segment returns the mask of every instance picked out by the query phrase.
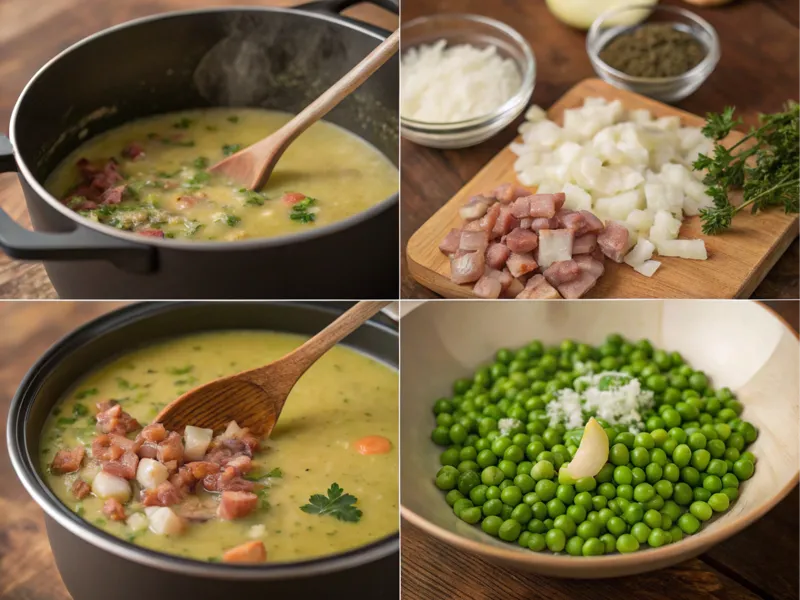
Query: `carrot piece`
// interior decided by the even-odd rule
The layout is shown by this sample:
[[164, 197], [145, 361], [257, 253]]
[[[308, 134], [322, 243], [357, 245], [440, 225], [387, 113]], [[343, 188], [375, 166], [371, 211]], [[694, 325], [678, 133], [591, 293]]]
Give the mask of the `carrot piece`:
[[267, 553], [264, 545], [262, 541], [251, 541], [235, 547], [225, 552], [222, 558], [223, 562], [246, 563], [252, 563], [265, 562], [267, 558]]
[[363, 455], [381, 454], [388, 453], [392, 447], [391, 441], [382, 436], [374, 435], [366, 436], [356, 441], [356, 450]]

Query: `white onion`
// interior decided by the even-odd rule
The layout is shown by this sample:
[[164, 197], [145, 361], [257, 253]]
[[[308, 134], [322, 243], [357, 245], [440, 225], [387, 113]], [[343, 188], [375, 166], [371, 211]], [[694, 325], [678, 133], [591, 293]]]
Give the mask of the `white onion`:
[[642, 264], [650, 259], [655, 249], [655, 245], [648, 240], [643, 238], [638, 240], [636, 245], [624, 258], [625, 263], [635, 268], [642, 265]]
[[634, 270], [645, 276], [650, 277], [654, 274], [661, 265], [661, 262], [653, 260], [648, 260], [640, 265], [634, 267]]
[[[554, 16], [566, 24], [579, 29], [588, 30], [594, 20], [607, 10], [637, 5], [655, 5], [658, 0], [547, 0], [547, 5]], [[621, 25], [628, 26], [636, 24], [643, 20], [650, 14], [649, 10], [630, 10], [625, 12], [620, 17], [606, 21], [610, 25]]]

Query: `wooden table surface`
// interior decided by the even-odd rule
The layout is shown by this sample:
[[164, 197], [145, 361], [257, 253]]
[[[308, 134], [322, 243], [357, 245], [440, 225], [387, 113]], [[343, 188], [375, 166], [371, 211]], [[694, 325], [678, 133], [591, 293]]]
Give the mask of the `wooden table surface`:
[[[162, 12], [224, 5], [289, 6], [302, 4], [304, 0], [112, 0], [0, 0], [0, 133], [7, 132], [11, 112], [18, 96], [32, 75], [53, 56], [88, 35], [117, 24], [136, 18]], [[57, 298], [56, 294], [41, 264], [11, 260], [0, 252], [0, 298]], [[22, 225], [30, 229], [30, 222], [25, 206], [23, 195], [15, 174], [0, 174], [0, 206]], [[373, 5], [360, 4], [344, 12], [346, 16], [364, 20], [387, 29], [396, 29], [398, 20], [396, 16]]]
[[[703, 9], [689, 6], [680, 0], [661, 0], [661, 3], [688, 7], [709, 21], [719, 32], [721, 44], [721, 60], [715, 71], [700, 89], [676, 106], [699, 115], [735, 104], [748, 125], [756, 123], [758, 112], [776, 112], [789, 99], [798, 99], [799, 60], [798, 49], [798, 3], [794, 0], [739, 0], [723, 8]], [[507, 0], [402, 0], [402, 21], [434, 13], [458, 12], [483, 14], [510, 24], [529, 41], [537, 59], [537, 79], [532, 102], [547, 108], [580, 80], [595, 76], [585, 50], [585, 34], [562, 24], [551, 15], [542, 0], [515, 1]], [[402, 271], [401, 294], [403, 298], [436, 298], [435, 294], [417, 283], [409, 274], [405, 257], [405, 247], [412, 234], [505, 146], [515, 138], [521, 118], [493, 138], [473, 148], [443, 151], [424, 148], [406, 140], [402, 141], [401, 217]], [[800, 252], [797, 239], [753, 294], [754, 298], [797, 298]]]
[[[576, 599], [613, 600], [627, 599], [636, 600], [698, 600], [705, 598], [724, 600], [797, 600], [800, 563], [798, 528], [800, 524], [800, 494], [796, 487], [786, 498], [764, 517], [742, 532], [719, 544], [703, 555], [670, 568], [630, 577], [606, 580], [572, 580], [551, 578], [519, 572], [487, 562], [476, 556], [459, 551], [404, 521], [401, 531], [402, 600], [572, 600]], [[800, 319], [797, 301], [767, 302], [797, 331]], [[786, 441], [796, 444], [797, 440]]]

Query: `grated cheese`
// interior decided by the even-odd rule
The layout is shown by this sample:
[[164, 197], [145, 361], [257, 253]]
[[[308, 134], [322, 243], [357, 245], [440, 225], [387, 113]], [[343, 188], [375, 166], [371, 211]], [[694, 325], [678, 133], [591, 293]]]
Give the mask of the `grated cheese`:
[[440, 40], [433, 44], [414, 47], [405, 52], [401, 59], [401, 115], [405, 118], [431, 123], [450, 123], [488, 115], [496, 110], [511, 98], [521, 87], [521, 76], [513, 59], [502, 57], [495, 46], [479, 48], [466, 44], [447, 46], [446, 40]]
[[604, 420], [611, 425], [625, 425], [631, 432], [636, 433], [643, 429], [642, 413], [653, 406], [653, 392], [642, 389], [640, 381], [624, 373], [612, 371], [606, 371], [600, 373], [587, 375], [576, 378], [575, 383], [578, 388], [585, 387], [581, 392], [571, 388], [557, 390], [555, 398], [546, 406], [551, 427], [562, 422], [568, 430], [582, 427], [591, 415]]

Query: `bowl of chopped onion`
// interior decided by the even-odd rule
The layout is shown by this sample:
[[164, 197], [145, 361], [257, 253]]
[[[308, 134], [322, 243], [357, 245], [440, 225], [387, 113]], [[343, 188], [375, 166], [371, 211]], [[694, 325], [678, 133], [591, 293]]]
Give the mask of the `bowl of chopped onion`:
[[422, 145], [439, 148], [462, 148], [479, 144], [499, 132], [520, 115], [530, 100], [535, 85], [536, 67], [534, 55], [527, 41], [516, 31], [504, 23], [483, 16], [463, 14], [441, 14], [414, 19], [402, 26], [403, 52], [401, 59], [401, 133], [405, 138]]

